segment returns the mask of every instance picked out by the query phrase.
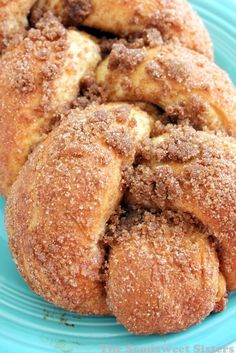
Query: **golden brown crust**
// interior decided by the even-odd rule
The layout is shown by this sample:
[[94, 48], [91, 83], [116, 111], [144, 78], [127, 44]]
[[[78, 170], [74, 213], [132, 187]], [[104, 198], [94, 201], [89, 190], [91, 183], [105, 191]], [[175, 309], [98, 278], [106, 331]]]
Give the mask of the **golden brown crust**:
[[191, 213], [204, 224], [218, 241], [218, 248], [222, 270], [227, 282], [227, 290], [236, 290], [236, 206], [235, 202], [236, 196], [236, 144], [233, 138], [217, 136], [206, 132], [197, 132], [189, 127], [176, 128], [168, 126], [164, 133], [145, 145], [142, 152], [143, 157], [146, 162], [137, 166], [130, 182], [130, 193], [127, 198], [128, 202], [150, 208], [161, 209], [172, 208]]
[[52, 131], [44, 142], [35, 149], [30, 158], [23, 168], [9, 195], [7, 211], [7, 226], [11, 250], [22, 275], [34, 291], [49, 301], [66, 309], [76, 311], [82, 314], [105, 314], [109, 313], [105, 300], [105, 292], [103, 283], [102, 270], [104, 262], [104, 251], [103, 246], [100, 242], [107, 221], [118, 205], [122, 196], [122, 170], [133, 162], [136, 142], [149, 135], [152, 119], [147, 114], [139, 109], [126, 104], [112, 105], [93, 107], [83, 111], [75, 110], [65, 117], [59, 126]]
[[51, 128], [55, 121], [55, 116], [67, 108], [78, 92], [78, 83], [83, 75], [95, 67], [100, 58], [99, 48], [87, 34], [82, 33], [71, 30], [66, 31], [56, 18], [48, 14], [36, 25], [36, 29], [31, 29], [26, 38], [16, 45], [9, 47], [0, 59], [0, 91], [1, 95], [0, 114], [0, 193], [7, 194], [19, 171], [33, 147], [38, 143]]
[[[109, 258], [107, 287], [108, 303], [112, 311], [120, 322], [126, 326], [130, 331], [136, 334], [149, 334], [156, 333], [163, 334], [180, 331], [200, 322], [213, 311], [218, 300], [217, 294], [220, 280], [218, 259], [214, 249], [207, 239], [207, 235], [201, 232], [182, 215], [169, 212], [165, 215], [159, 216], [146, 212], [140, 215], [136, 215], [126, 218], [118, 227], [115, 232], [118, 240], [114, 242]], [[226, 293], [221, 293], [223, 299]]]
[[212, 44], [207, 31], [197, 13], [193, 10], [188, 2], [184, 0], [124, 0], [54, 0], [39, 0], [36, 4], [34, 10], [34, 17], [38, 18], [43, 10], [52, 10], [62, 18], [65, 24], [77, 23], [122, 36], [126, 36], [135, 33], [140, 33], [147, 29], [157, 29], [161, 34], [164, 41], [178, 41], [185, 46], [205, 55], [212, 60], [213, 56]]
[[31, 8], [35, 2], [35, 0], [0, 0], [0, 51], [6, 47], [11, 39], [16, 35], [23, 31], [28, 26], [28, 22], [27, 17], [29, 14]]
[[175, 116], [180, 120], [184, 120], [189, 119], [192, 125], [198, 128], [206, 128], [225, 131], [229, 134], [236, 136], [236, 92], [234, 87], [227, 74], [213, 63], [212, 63], [203, 56], [191, 50], [175, 45], [169, 44], [150, 49], [129, 49], [122, 45], [116, 45], [107, 59], [100, 64], [97, 70], [97, 79], [107, 92], [107, 99], [117, 101], [125, 99], [132, 101], [140, 100], [159, 105], [170, 115]]

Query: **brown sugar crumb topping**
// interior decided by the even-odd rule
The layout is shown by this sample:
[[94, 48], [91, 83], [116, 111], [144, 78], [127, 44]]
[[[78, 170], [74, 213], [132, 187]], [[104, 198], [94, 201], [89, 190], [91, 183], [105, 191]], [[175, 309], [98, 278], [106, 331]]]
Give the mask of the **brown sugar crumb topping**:
[[150, 60], [146, 65], [145, 69], [147, 73], [152, 79], [157, 80], [162, 79], [160, 78], [165, 78], [165, 74], [163, 70], [161, 68], [159, 64], [154, 60]]
[[[181, 187], [173, 172], [172, 168], [169, 166], [162, 165], [154, 171], [146, 165], [138, 165], [135, 169], [134, 173], [127, 182], [127, 185], [129, 189], [129, 192], [135, 200], [135, 204], [140, 205], [144, 207], [151, 208], [155, 208], [156, 210], [160, 210], [165, 208], [171, 205], [171, 201], [181, 198], [182, 192]], [[129, 205], [129, 198], [127, 201]]]
[[144, 44], [145, 46], [154, 47], [158, 45], [164, 44], [163, 43], [163, 39], [160, 32], [157, 29], [153, 28], [149, 28], [151, 29], [146, 29], [144, 32]]
[[[41, 35], [45, 37], [46, 40], [50, 41], [54, 41], [58, 40], [62, 38], [66, 38], [66, 30], [63, 26], [58, 20], [58, 19], [49, 12], [47, 12], [39, 21], [36, 25], [36, 30], [38, 29], [39, 30], [38, 34], [41, 33]], [[37, 31], [32, 32], [34, 33]]]
[[[174, 81], [179, 84], [183, 85], [184, 88], [189, 92], [193, 89], [201, 89], [205, 91], [209, 91], [214, 88], [214, 76], [212, 73], [216, 74], [215, 66], [208, 61], [203, 55], [195, 55], [193, 51], [185, 48], [185, 49], [181, 51], [181, 56], [179, 56], [174, 60], [171, 56], [173, 51], [175, 58], [177, 53], [181, 48], [178, 44], [174, 44], [170, 45], [166, 42], [166, 51], [164, 46], [162, 52], [157, 51], [155, 56], [153, 60], [149, 60], [146, 65], [146, 70], [152, 79], [157, 80], [161, 78]], [[204, 68], [210, 65], [213, 72], [209, 73]]]
[[149, 21], [149, 26], [152, 27], [156, 28], [161, 32], [164, 39], [165, 40], [166, 40], [170, 39], [172, 34], [173, 28], [174, 28], [177, 33], [183, 29], [183, 17], [176, 14], [176, 13], [177, 12], [170, 9], [163, 10], [161, 11], [157, 11], [154, 15], [150, 16]]
[[[197, 229], [207, 233], [206, 229], [194, 215], [173, 211], [176, 200], [181, 201], [185, 193], [183, 185], [192, 190], [192, 194], [197, 202], [202, 202], [201, 181], [209, 191], [202, 205], [213, 214], [213, 218], [219, 218], [220, 211], [227, 201], [225, 194], [230, 195], [230, 185], [235, 167], [235, 156], [227, 151], [228, 139], [225, 144], [215, 136], [215, 142], [211, 134], [202, 135], [186, 125], [173, 127], [169, 122], [178, 122], [190, 120], [196, 128], [203, 125], [207, 118], [210, 108], [209, 104], [196, 94], [187, 102], [183, 101], [179, 103], [165, 107], [165, 112], [155, 124], [150, 138], [138, 145], [131, 136], [129, 127], [135, 127], [136, 121], [129, 118], [131, 106], [126, 105], [108, 110], [100, 105], [106, 100], [105, 94], [92, 75], [86, 75], [81, 82], [81, 95], [72, 104], [73, 108], [85, 109], [90, 105], [91, 110], [87, 110], [79, 116], [76, 110], [62, 117], [63, 123], [59, 126], [60, 132], [56, 137], [55, 150], [51, 150], [49, 165], [45, 165], [47, 184], [50, 190], [50, 181], [54, 173], [63, 173], [73, 179], [73, 187], [79, 187], [80, 164], [76, 165], [81, 155], [94, 155], [100, 169], [96, 171], [95, 182], [90, 174], [86, 175], [89, 182], [102, 189], [102, 166], [108, 166], [111, 160], [107, 151], [113, 151], [124, 159], [136, 155], [135, 165], [127, 166], [125, 162], [121, 165], [123, 172], [121, 188], [127, 191], [121, 205], [108, 222], [106, 234], [103, 241], [112, 247], [112, 242], [120, 242], [131, 237], [152, 239], [154, 244], [158, 247], [158, 241], [165, 242], [165, 227], [172, 226], [173, 236], [170, 243], [176, 251], [175, 255], [179, 262], [185, 265], [190, 262], [181, 243], [175, 240], [182, 235], [187, 235]], [[41, 61], [39, 70], [43, 93], [40, 105], [44, 111], [50, 111], [50, 101], [53, 93], [51, 82], [57, 78], [67, 50], [66, 29], [48, 12], [36, 25], [36, 29], [31, 29], [24, 41], [25, 54], [23, 60], [16, 62], [17, 77], [14, 82], [15, 88], [26, 94], [34, 91], [38, 83], [34, 78], [34, 73], [29, 64], [32, 52], [37, 60]], [[102, 40], [100, 44], [104, 55], [111, 51], [108, 68], [112, 70], [131, 71], [144, 60], [146, 53], [145, 47], [155, 47], [163, 44], [163, 40], [169, 40], [173, 26], [177, 32], [182, 30], [183, 19], [170, 9], [157, 12], [146, 20], [147, 28], [141, 33], [135, 33], [127, 37], [119, 39], [115, 38]], [[200, 88], [207, 92], [212, 89], [214, 82], [207, 75], [196, 82], [192, 75], [196, 65], [200, 68], [205, 64], [204, 59], [195, 60], [191, 54], [186, 54], [174, 61], [157, 52], [155, 58], [146, 63], [145, 69], [150, 78], [157, 81], [163, 80], [163, 96], [170, 92], [171, 86], [165, 81], [173, 80], [187, 90]], [[55, 241], [49, 237], [45, 241], [45, 249], [41, 239], [33, 239], [35, 256], [41, 264], [46, 264], [57, 282], [58, 278], [73, 287], [77, 287], [76, 271], [73, 267], [74, 257], [71, 258], [72, 263], [68, 264], [66, 255], [69, 249], [76, 248], [81, 257], [85, 256], [76, 237], [62, 235]], [[103, 266], [104, 252], [101, 240], [101, 251], [96, 256], [92, 254], [85, 260], [81, 273], [100, 282], [102, 275], [96, 271]], [[92, 12], [91, 1], [79, 0], [66, 0], [71, 18], [80, 24]], [[51, 192], [73, 204], [74, 210], [90, 207], [98, 210], [103, 198], [94, 196], [94, 204], [88, 206], [78, 202], [66, 183]], [[228, 228], [234, 229], [235, 209], [233, 206], [230, 221], [228, 215], [222, 217], [222, 224], [229, 223]], [[138, 24], [142, 17], [142, 7], [136, 11], [132, 21]], [[78, 221], [65, 207], [66, 218], [62, 222]], [[128, 91], [133, 85], [126, 76], [121, 85]], [[45, 196], [44, 206], [51, 213], [53, 206]], [[107, 147], [103, 155], [97, 155], [100, 143]], [[234, 203], [236, 187], [231, 185], [233, 193], [230, 202]], [[65, 168], [66, 163], [72, 168], [77, 167], [75, 174], [70, 174], [70, 168]], [[81, 225], [86, 226], [86, 217], [81, 217]], [[59, 257], [62, 248], [65, 254], [65, 258]], [[50, 257], [55, 257], [56, 261], [46, 261]], [[87, 159], [83, 165], [85, 174]], [[201, 269], [200, 262], [195, 269]], [[92, 263], [97, 265], [94, 271]], [[164, 255], [161, 261], [165, 264]]]
[[141, 205], [148, 208], [153, 207], [159, 209], [172, 208], [184, 202], [194, 202], [203, 214], [207, 215], [211, 221], [209, 228], [218, 233], [222, 232], [230, 234], [235, 227], [236, 216], [235, 201], [236, 194], [235, 171], [236, 159], [235, 155], [236, 147], [234, 139], [227, 137], [223, 138], [215, 135], [203, 132], [197, 132], [193, 128], [185, 126], [176, 128], [167, 126], [166, 131], [170, 129], [169, 133], [163, 134], [163, 140], [156, 143], [149, 140], [144, 143], [141, 149], [141, 153], [143, 160], [140, 165], [134, 168], [134, 172], [127, 182], [129, 188], [127, 202], [133, 204]]
[[44, 64], [41, 69], [41, 74], [44, 79], [48, 81], [54, 80], [57, 76], [58, 77], [59, 70], [57, 65], [52, 63], [47, 62], [47, 63]]
[[29, 59], [27, 60], [17, 60], [15, 64], [15, 71], [17, 72], [16, 77], [13, 83], [14, 87], [15, 88], [21, 92], [25, 94], [32, 93], [35, 89], [35, 85], [36, 85], [34, 76], [33, 71], [28, 65], [28, 60], [30, 60], [29, 56], [25, 53], [24, 59]]
[[162, 7], [160, 10], [156, 11], [152, 14], [147, 15], [144, 17], [145, 10], [143, 9], [143, 5], [141, 4], [135, 8], [133, 17], [131, 23], [138, 25], [144, 23], [146, 28], [153, 28], [159, 30], [164, 40], [173, 39], [173, 33], [177, 32], [177, 33], [182, 31], [184, 24], [183, 13], [186, 11], [182, 8], [183, 4], [176, 6], [176, 0], [174, 4], [170, 1], [164, 3], [166, 8], [166, 9]]
[[128, 157], [134, 153], [135, 148], [135, 144], [134, 140], [130, 138], [130, 136], [127, 132], [127, 127], [124, 126], [127, 125], [132, 128], [136, 125], [136, 123], [133, 119], [129, 119], [130, 109], [130, 107], [126, 106], [121, 107], [123, 106], [113, 109], [112, 113], [114, 117], [115, 122], [119, 125], [123, 127], [109, 131], [109, 130], [106, 131], [105, 138], [106, 143], [114, 149], [117, 153]]
[[104, 58], [112, 51], [112, 50], [115, 45], [123, 45], [127, 48], [132, 49], [142, 49], [145, 47], [153, 48], [164, 43], [161, 35], [159, 31], [158, 30], [154, 28], [149, 28], [151, 29], [146, 29], [142, 32], [133, 33], [128, 36], [124, 38], [109, 38], [103, 37], [105, 38], [100, 39], [99, 43], [101, 50], [103, 59]]
[[82, 23], [91, 12], [92, 10], [92, 5], [90, 0], [66, 0], [66, 1], [68, 8], [68, 13], [71, 18], [78, 24], [78, 23]]
[[191, 97], [187, 103], [183, 101], [177, 104], [169, 105], [166, 109], [166, 114], [177, 119], [178, 122], [185, 123], [183, 122], [190, 123], [190, 121], [192, 126], [197, 129], [201, 129], [209, 123], [209, 118], [210, 104], [205, 100], [201, 97], [196, 94]]
[[[27, 71], [35, 69], [30, 67], [30, 62], [33, 52], [35, 59], [43, 62], [39, 67], [40, 79], [37, 83], [42, 85], [42, 97], [38, 109], [49, 113], [51, 110], [51, 104], [50, 104], [53, 91], [51, 84], [56, 78], [60, 76], [61, 70], [66, 56], [66, 52], [68, 48], [66, 30], [54, 16], [50, 13], [46, 13], [40, 21], [36, 25], [36, 29], [31, 29], [27, 37], [24, 42], [29, 65]], [[24, 57], [22, 61], [26, 62]]]
[[207, 230], [195, 217], [188, 213], [171, 210], [165, 210], [159, 213], [145, 210], [141, 208], [131, 209], [126, 211], [122, 208], [118, 208], [117, 212], [111, 217], [104, 236], [104, 240], [112, 246], [112, 244], [122, 242], [137, 237], [149, 239], [153, 241], [158, 238], [157, 234], [166, 236], [167, 226], [169, 229], [169, 236], [172, 231], [173, 238], [179, 239], [183, 238], [187, 235], [199, 231], [206, 234], [206, 236], [209, 235]]
[[133, 69], [144, 59], [145, 55], [145, 49], [130, 49], [125, 46], [126, 45], [120, 44], [114, 44], [113, 48], [109, 57], [109, 69], [114, 70], [118, 68], [123, 71], [131, 70]]
[[[25, 94], [33, 92], [38, 84], [42, 84], [43, 92], [41, 103], [41, 108], [44, 110], [49, 110], [49, 103], [51, 94], [52, 94], [50, 86], [48, 82], [56, 79], [60, 73], [60, 68], [64, 60], [67, 47], [66, 40], [66, 31], [56, 18], [52, 14], [48, 13], [36, 24], [36, 29], [33, 28], [29, 30], [27, 37], [23, 40], [22, 44], [24, 48], [24, 53], [19, 56], [17, 46], [14, 61], [15, 79], [12, 83], [15, 88]], [[41, 75], [41, 81], [36, 82], [35, 77], [35, 68], [32, 63], [33, 58], [44, 62], [39, 68]], [[36, 67], [39, 65], [36, 61]], [[56, 58], [52, 58], [54, 54]]]
[[163, 141], [159, 143], [155, 144], [152, 139], [148, 139], [143, 143], [139, 152], [144, 160], [149, 161], [153, 161], [164, 162], [168, 161], [184, 163], [189, 161], [200, 153], [201, 149], [201, 145], [196, 137], [197, 132], [191, 127], [186, 125], [182, 126], [175, 126], [170, 124], [166, 125], [166, 126], [157, 122], [156, 127], [156, 135], [158, 131], [160, 136], [163, 135]]
[[84, 109], [85, 108], [91, 104], [100, 104], [104, 102], [105, 101], [104, 92], [96, 81], [95, 77], [91, 74], [87, 74], [81, 79], [80, 84], [80, 96], [75, 99], [72, 104], [73, 108], [77, 108], [76, 107]]
[[[135, 144], [134, 140], [130, 138], [130, 134], [127, 130], [127, 126], [132, 128], [137, 124], [134, 120], [129, 118], [130, 111], [130, 107], [126, 105], [119, 107], [111, 108], [111, 110], [107, 110], [101, 106], [91, 106], [91, 112], [86, 111], [86, 123], [82, 123], [80, 127], [81, 133], [85, 133], [93, 136], [96, 140], [96, 136], [103, 136], [103, 141], [118, 154], [129, 157], [133, 155], [135, 150]], [[71, 110], [70, 116], [77, 115], [76, 110], [75, 113]]]

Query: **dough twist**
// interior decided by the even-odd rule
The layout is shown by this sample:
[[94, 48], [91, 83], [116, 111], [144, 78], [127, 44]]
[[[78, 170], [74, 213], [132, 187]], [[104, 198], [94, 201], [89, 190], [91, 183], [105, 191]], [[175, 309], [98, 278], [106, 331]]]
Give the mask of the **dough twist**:
[[216, 65], [202, 55], [183, 47], [168, 44], [159, 46], [151, 49], [129, 49], [122, 45], [116, 45], [109, 56], [100, 65], [97, 71], [97, 79], [107, 92], [107, 99], [117, 101], [117, 100], [144, 101], [159, 105], [170, 115], [177, 116], [179, 120], [187, 119], [191, 120], [191, 124], [197, 128], [205, 128], [225, 131], [229, 134], [236, 136], [236, 100], [235, 89], [227, 74]]
[[221, 261], [221, 268], [226, 279], [228, 291], [236, 290], [236, 206], [235, 202], [236, 196], [236, 140], [228, 137], [218, 137], [212, 134], [195, 130], [189, 127], [179, 128], [170, 127], [167, 132], [151, 140], [143, 149], [145, 163], [138, 165], [129, 181], [130, 187], [127, 198], [128, 204], [137, 204], [146, 208], [175, 209], [190, 213], [205, 225], [217, 240], [217, 247]]
[[34, 7], [33, 15], [33, 19], [37, 20], [41, 15], [43, 11], [52, 10], [56, 15], [60, 16], [65, 24], [80, 24], [115, 34], [121, 36], [125, 36], [136, 33], [142, 33], [144, 30], [155, 29], [159, 31], [165, 41], [178, 41], [187, 47], [206, 55], [209, 59], [213, 60], [213, 53], [211, 41], [202, 21], [186, 0], [115, 0], [39, 0]]
[[102, 267], [104, 263], [104, 246], [101, 240], [104, 232], [106, 223], [121, 201], [122, 195], [122, 170], [133, 163], [135, 151], [135, 146], [139, 140], [149, 135], [151, 127], [152, 118], [146, 113], [137, 108], [124, 104], [116, 104], [91, 108], [83, 112], [73, 111], [48, 137], [41, 145], [36, 148], [35, 152], [25, 165], [12, 189], [8, 200], [7, 225], [11, 249], [22, 275], [34, 291], [48, 300], [66, 309], [77, 311], [82, 314], [108, 314], [109, 310], [106, 304], [104, 287], [102, 275]]

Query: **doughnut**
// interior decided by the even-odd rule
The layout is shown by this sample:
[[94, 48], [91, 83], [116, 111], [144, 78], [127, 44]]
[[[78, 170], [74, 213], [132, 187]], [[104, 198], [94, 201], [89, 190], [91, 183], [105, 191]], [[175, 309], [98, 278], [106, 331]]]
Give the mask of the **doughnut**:
[[236, 136], [236, 90], [226, 73], [215, 64], [210, 62], [206, 57], [191, 50], [180, 46], [171, 44], [163, 45], [153, 48], [130, 49], [121, 44], [116, 44], [109, 56], [98, 66], [96, 74], [98, 83], [102, 85], [107, 92], [107, 100], [117, 101], [125, 99], [129, 101], [143, 101], [155, 104], [159, 106], [170, 115], [177, 116], [179, 120], [184, 120], [188, 119], [195, 128], [202, 129], [206, 128], [217, 131], [221, 130], [229, 134]]
[[53, 15], [47, 14], [38, 22], [35, 29], [32, 28], [20, 43], [9, 47], [0, 58], [0, 92], [1, 96], [0, 113], [0, 193], [6, 196], [12, 184], [15, 180], [29, 153], [34, 147], [51, 129], [58, 118], [59, 114], [69, 107], [71, 102], [78, 94], [80, 80], [87, 73], [94, 70], [100, 58], [100, 50], [94, 39], [84, 32], [79, 32], [73, 29], [66, 30]]
[[155, 208], [160, 210], [171, 209], [189, 213], [198, 219], [212, 234], [215, 239], [220, 260], [221, 270], [226, 280], [228, 291], [236, 290], [236, 172], [236, 142], [234, 138], [219, 136], [202, 131], [196, 131], [190, 127], [177, 127], [169, 126], [158, 136], [145, 143], [141, 153], [145, 162], [139, 164], [135, 169], [133, 174], [129, 179], [129, 189], [126, 196], [128, 204], [140, 206], [149, 209]]
[[27, 17], [29, 14], [31, 8], [35, 2], [35, 0], [2, 0], [0, 3], [0, 52], [6, 47], [10, 39], [11, 39], [16, 35], [23, 31], [28, 26], [28, 22]]
[[112, 0], [39, 0], [35, 5], [32, 16], [33, 20], [38, 19], [44, 11], [51, 10], [57, 15], [61, 17], [64, 24], [79, 24], [94, 28], [121, 36], [126, 36], [136, 33], [141, 33], [147, 29], [156, 29], [161, 35], [164, 41], [176, 41], [180, 42], [185, 46], [205, 55], [211, 60], [213, 59], [213, 53], [211, 41], [202, 21], [187, 1], [183, 0]]
[[64, 117], [61, 122], [33, 152], [20, 173], [10, 192], [7, 202], [7, 214], [6, 219], [10, 248], [22, 276], [34, 291], [49, 301], [67, 310], [72, 310], [81, 314], [109, 314], [110, 311], [106, 303], [106, 293], [104, 287], [104, 278], [102, 269], [105, 264], [105, 252], [103, 243], [101, 239], [105, 229], [106, 223], [119, 204], [124, 193], [123, 184], [123, 171], [133, 163], [137, 143], [149, 135], [153, 122], [153, 118], [139, 108], [131, 105], [119, 103], [91, 107], [82, 111], [78, 109], [73, 110]]
[[155, 333], [162, 334], [181, 331], [201, 321], [225, 302], [225, 287], [224, 280], [219, 270], [219, 263], [215, 249], [207, 238], [207, 234], [198, 230], [189, 220], [186, 216], [170, 211], [165, 214], [157, 215], [145, 211], [140, 214], [136, 212], [122, 221], [115, 232], [116, 237], [112, 244], [109, 259], [107, 287], [107, 302], [118, 320], [132, 332], [136, 334], [151, 334]]

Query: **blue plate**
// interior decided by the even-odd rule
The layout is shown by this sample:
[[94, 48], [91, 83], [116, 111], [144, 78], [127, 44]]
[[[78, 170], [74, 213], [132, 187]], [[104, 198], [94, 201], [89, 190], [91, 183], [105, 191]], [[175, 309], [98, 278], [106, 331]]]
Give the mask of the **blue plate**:
[[[108, 353], [157, 353], [161, 351], [181, 353], [182, 352], [207, 353], [212, 350], [236, 341], [236, 293], [231, 295], [227, 309], [222, 313], [212, 315], [201, 324], [182, 333], [169, 335], [161, 337], [156, 335], [145, 337], [130, 334], [111, 317], [85, 317], [66, 312], [47, 303], [32, 292], [21, 278], [17, 271], [10, 255], [4, 225], [4, 200], [0, 198], [0, 352], [5, 353], [73, 352], [80, 353], [91, 353], [95, 352]], [[236, 3], [232, 0], [193, 0], [192, 3], [204, 20], [211, 34], [214, 43], [216, 62], [230, 74], [232, 79], [236, 84], [236, 65], [235, 61], [236, 55]], [[179, 347], [177, 351], [172, 351], [174, 347]]]

